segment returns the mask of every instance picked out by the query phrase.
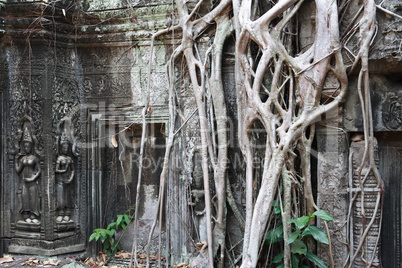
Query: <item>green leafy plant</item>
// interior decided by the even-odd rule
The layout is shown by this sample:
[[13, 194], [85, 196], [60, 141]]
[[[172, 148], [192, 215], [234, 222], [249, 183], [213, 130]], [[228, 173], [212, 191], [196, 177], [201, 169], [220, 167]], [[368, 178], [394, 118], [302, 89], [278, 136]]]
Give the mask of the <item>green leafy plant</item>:
[[103, 245], [103, 252], [106, 252], [107, 256], [115, 255], [121, 248], [119, 241], [115, 239], [115, 233], [120, 229], [125, 230], [133, 218], [134, 217], [126, 213], [130, 212], [129, 211], [134, 209], [134, 205], [124, 214], [118, 215], [116, 221], [112, 222], [108, 225], [106, 229], [101, 228], [95, 229], [89, 238], [89, 242], [95, 239], [96, 241], [100, 240]]
[[[292, 268], [308, 268], [308, 266], [303, 265], [299, 266], [300, 262], [304, 257], [306, 258], [320, 268], [327, 268], [323, 260], [308, 250], [307, 246], [303, 240], [306, 237], [311, 237], [318, 242], [326, 244], [330, 244], [326, 233], [315, 225], [307, 225], [311, 218], [319, 217], [321, 219], [328, 222], [334, 220], [325, 210], [319, 210], [308, 216], [304, 216], [287, 221], [287, 223], [292, 223], [294, 231], [290, 234], [286, 243], [290, 245], [291, 251]], [[265, 240], [266, 244], [273, 244], [283, 240], [283, 224], [279, 224], [274, 228], [268, 231]], [[278, 268], [284, 267], [283, 259], [284, 257], [284, 252], [282, 252], [275, 256], [271, 263], [272, 264], [278, 264]], [[280, 208], [278, 212], [274, 210], [275, 214], [279, 214], [278, 217], [280, 217]]]

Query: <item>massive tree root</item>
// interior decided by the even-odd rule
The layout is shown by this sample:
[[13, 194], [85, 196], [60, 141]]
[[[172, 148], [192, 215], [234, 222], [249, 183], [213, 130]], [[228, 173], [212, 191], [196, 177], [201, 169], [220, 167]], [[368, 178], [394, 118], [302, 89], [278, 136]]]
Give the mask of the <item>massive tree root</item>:
[[[238, 89], [243, 96], [244, 104], [242, 108], [245, 112], [244, 121], [240, 125], [244, 127], [242, 132], [244, 143], [243, 151], [247, 159], [252, 155], [250, 143], [246, 128], [255, 120], [260, 120], [267, 134], [266, 144], [265, 167], [260, 188], [254, 205], [252, 201], [252, 188], [253, 175], [251, 171], [247, 172], [247, 214], [242, 267], [256, 267], [258, 258], [258, 253], [271, 210], [278, 184], [283, 172], [296, 174], [294, 162], [289, 161], [295, 153], [296, 145], [307, 135], [305, 131], [310, 131], [311, 124], [318, 120], [322, 114], [341, 105], [347, 89], [347, 77], [340, 50], [338, 16], [336, 1], [328, 1], [316, 1], [316, 33], [314, 44], [305, 52], [294, 57], [289, 52], [289, 48], [281, 42], [284, 29], [290, 22], [299, 9], [301, 2], [295, 1], [281, 1], [258, 18], [252, 18], [252, 1], [244, 1], [238, 6], [239, 24], [241, 28], [237, 42], [237, 53], [240, 58], [241, 70], [244, 76], [243, 81], [245, 88]], [[322, 89], [329, 72], [333, 73], [337, 79], [339, 88], [338, 92], [329, 103], [320, 104]], [[260, 60], [253, 63], [249, 61], [247, 55], [250, 42], [257, 44], [261, 54]], [[270, 86], [267, 91], [268, 99], [263, 101], [260, 96], [261, 87], [265, 87], [263, 82], [267, 72], [271, 74], [272, 78]], [[290, 211], [285, 211], [286, 219], [290, 219]], [[273, 20], [280, 18], [273, 26]]]
[[[347, 46], [348, 37], [357, 33], [356, 27], [347, 27], [341, 42], [339, 13], [344, 12], [349, 5], [331, 0], [310, 1], [314, 7], [315, 25], [313, 43], [306, 48], [299, 48], [297, 39], [299, 26], [297, 16], [304, 1], [292, 0], [266, 1], [239, 0], [205, 1], [199, 0], [196, 4], [192, 1], [176, 0], [178, 23], [173, 29], [180, 29], [182, 34], [181, 44], [175, 48], [169, 64], [169, 79], [174, 79], [173, 68], [180, 58], [185, 64], [197, 108], [200, 128], [202, 167], [205, 195], [208, 255], [208, 263], [211, 268], [218, 257], [222, 268], [225, 264], [226, 242], [227, 190], [228, 135], [227, 124], [228, 119], [222, 77], [222, 58], [225, 41], [232, 35], [235, 40], [235, 70], [238, 113], [239, 141], [246, 165], [245, 176], [246, 213], [245, 224], [238, 215], [240, 224], [244, 229], [242, 267], [256, 267], [258, 262], [264, 236], [272, 216], [272, 205], [277, 198], [281, 203], [282, 217], [285, 241], [290, 232], [289, 219], [312, 213], [317, 209], [312, 193], [310, 154], [315, 131], [315, 123], [321, 120], [322, 115], [341, 106], [345, 98], [348, 84], [347, 67], [343, 64], [342, 50], [353, 53]], [[367, 158], [381, 188], [381, 180], [373, 158], [373, 134], [368, 81], [368, 49], [375, 32], [375, 2], [366, 0], [358, 24], [360, 28], [360, 47], [350, 71], [355, 70], [360, 62], [359, 89], [362, 99], [365, 127]], [[263, 149], [256, 148], [252, 135], [255, 124], [262, 126], [264, 134]], [[257, 184], [253, 160], [258, 149], [263, 156], [263, 167]], [[329, 79], [335, 86], [335, 91], [323, 101], [323, 89]], [[213, 209], [209, 171], [211, 165], [213, 172], [213, 179], [217, 200]], [[284, 267], [291, 267], [290, 248], [285, 244]], [[169, 136], [169, 152], [173, 139], [173, 124], [171, 124], [172, 131]], [[205, 34], [210, 39], [211, 43], [198, 41]], [[161, 177], [161, 185], [166, 181], [166, 165]], [[208, 12], [199, 11], [205, 5]], [[212, 96], [210, 104], [205, 96]], [[175, 99], [171, 90], [170, 100]], [[366, 231], [362, 236], [362, 244], [365, 238]], [[296, 198], [304, 200], [297, 204]], [[161, 197], [165, 189], [161, 186]], [[169, 161], [167, 152], [165, 161]]]

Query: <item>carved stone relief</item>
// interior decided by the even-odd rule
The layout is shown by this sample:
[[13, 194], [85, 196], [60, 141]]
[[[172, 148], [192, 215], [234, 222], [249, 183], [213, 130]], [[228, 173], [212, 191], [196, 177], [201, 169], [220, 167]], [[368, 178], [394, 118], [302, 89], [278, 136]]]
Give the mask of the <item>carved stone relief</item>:
[[76, 207], [75, 201], [80, 198], [77, 198], [75, 190], [76, 186], [76, 172], [77, 158], [79, 154], [77, 146], [77, 140], [75, 136], [75, 130], [73, 122], [71, 119], [75, 117], [71, 115], [61, 119], [57, 126], [56, 150], [57, 154], [55, 165], [55, 173], [54, 177], [55, 181], [55, 196], [56, 208], [55, 220], [56, 224], [55, 231], [60, 232], [69, 231], [75, 229], [74, 216], [74, 210]]
[[399, 96], [393, 92], [390, 92], [387, 97], [383, 104], [382, 108], [383, 110], [383, 121], [385, 126], [390, 130], [397, 130], [402, 127], [402, 96]]
[[[352, 143], [350, 147], [350, 153], [352, 156], [350, 166], [349, 192], [351, 200], [357, 193], [357, 197], [353, 205], [353, 215], [351, 219], [351, 255], [353, 255], [357, 249], [360, 241], [361, 232], [367, 228], [368, 221], [375, 218], [367, 235], [365, 246], [365, 259], [369, 260], [373, 259], [373, 265], [380, 266], [379, 251], [380, 253], [380, 245], [377, 245], [377, 240], [380, 230], [380, 221], [381, 209], [378, 209], [376, 214], [374, 215], [378, 193], [381, 189], [377, 187], [377, 181], [367, 162], [364, 163], [359, 175], [359, 171], [364, 157], [364, 149], [365, 143], [362, 135], [356, 134], [352, 139]], [[365, 267], [364, 261], [359, 256], [356, 260], [356, 267]], [[378, 167], [378, 151], [377, 142], [375, 139], [375, 158], [376, 164]], [[364, 201], [361, 193], [362, 191], [360, 182], [362, 183], [364, 191]], [[360, 205], [364, 203], [364, 208]], [[363, 217], [363, 212], [365, 216], [365, 220]]]
[[130, 91], [130, 84], [126, 82], [128, 81], [130, 81], [126, 78], [131, 76], [129, 73], [121, 73], [117, 74], [114, 74], [112, 78], [111, 79], [111, 86], [110, 84], [111, 91], [115, 97], [125, 97], [129, 96], [131, 97], [129, 93]]
[[[12, 137], [18, 137], [19, 132], [24, 131], [20, 127], [21, 122], [25, 116], [29, 116], [30, 119], [35, 128], [32, 129], [33, 133], [32, 134], [39, 140], [34, 145], [36, 150], [39, 155], [42, 155], [43, 149], [43, 143], [42, 139], [43, 125], [42, 108], [41, 81], [42, 77], [38, 75], [33, 75], [29, 78], [29, 77], [12, 76], [11, 80], [9, 108], [10, 106], [10, 124]], [[15, 154], [19, 149], [19, 141], [14, 139], [9, 139], [9, 146], [11, 154]]]
[[109, 48], [97, 48], [96, 50], [82, 51], [81, 50], [80, 56], [80, 60], [83, 65], [86, 66], [94, 67], [99, 68], [104, 68], [111, 62], [111, 58], [110, 58], [112, 54]]
[[52, 91], [53, 93], [53, 114], [52, 112], [53, 120], [53, 126], [56, 126], [60, 122], [62, 118], [70, 114], [79, 103], [79, 96], [78, 87], [75, 81], [58, 77], [54, 77], [53, 82], [53, 87]]
[[73, 215], [72, 215], [74, 207], [75, 195], [74, 190], [75, 164], [73, 159], [70, 155], [71, 146], [66, 131], [63, 131], [59, 142], [60, 150], [59, 154], [57, 157], [55, 170], [56, 190], [56, 206], [57, 216], [55, 220], [57, 224], [58, 230], [63, 229], [65, 230], [74, 228], [73, 219]]
[[40, 232], [41, 208], [41, 191], [40, 187], [41, 169], [40, 161], [34, 150], [34, 144], [35, 140], [32, 133], [33, 125], [28, 119], [22, 125], [20, 141], [19, 151], [15, 157], [15, 170], [18, 175], [19, 180], [17, 189], [18, 211], [21, 215], [17, 219], [16, 228], [21, 230], [33, 232]]
[[129, 84], [130, 78], [130, 73], [114, 73], [112, 74], [101, 74], [103, 75], [98, 74], [89, 76], [84, 79], [82, 87], [82, 90], [87, 97], [102, 97], [106, 95], [113, 97], [131, 97], [130, 82]]
[[[70, 131], [69, 138], [75, 140], [70, 140], [73, 146], [76, 146], [77, 142], [81, 137], [81, 123], [79, 119], [80, 113], [80, 95], [77, 83], [72, 80], [58, 77], [54, 77], [53, 82], [53, 86], [52, 93], [53, 91], [52, 108], [52, 117], [53, 125], [54, 129], [58, 131], [56, 134], [58, 141], [62, 134], [60, 129], [60, 125], [64, 125], [65, 121], [68, 126], [68, 131]], [[55, 151], [59, 151], [60, 144], [56, 143], [54, 147]]]
[[189, 205], [193, 206], [194, 211], [197, 216], [201, 216], [205, 214], [204, 194], [203, 183], [203, 174], [201, 164], [201, 158], [199, 153], [197, 152], [194, 156], [193, 182], [192, 184], [193, 186], [191, 192], [191, 201]]
[[[400, 79], [401, 75], [397, 73], [391, 75], [373, 74], [370, 79], [371, 95], [372, 111], [374, 132], [395, 131], [402, 132], [402, 82]], [[359, 99], [357, 88], [358, 81], [352, 77], [349, 82], [351, 90], [348, 92], [348, 96], [346, 99], [344, 111], [344, 126], [347, 131], [354, 132], [363, 132], [363, 120], [361, 116], [361, 105]]]
[[198, 237], [199, 241], [204, 241], [207, 239], [206, 232], [205, 204], [204, 198], [203, 175], [202, 166], [201, 164], [202, 160], [201, 156], [199, 152], [195, 152], [193, 158], [193, 169], [192, 176], [193, 180], [191, 185], [190, 198], [189, 204], [193, 211], [194, 215], [193, 219], [196, 230], [196, 234]]

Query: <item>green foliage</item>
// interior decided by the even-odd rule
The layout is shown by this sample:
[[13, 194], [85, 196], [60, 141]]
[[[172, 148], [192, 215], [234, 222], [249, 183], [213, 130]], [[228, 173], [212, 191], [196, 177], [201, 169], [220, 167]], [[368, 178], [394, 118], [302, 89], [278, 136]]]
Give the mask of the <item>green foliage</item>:
[[299, 239], [296, 239], [295, 241], [291, 243], [291, 253], [296, 254], [300, 254], [305, 255], [307, 252], [307, 247], [303, 241]]
[[313, 216], [316, 216], [320, 218], [325, 221], [332, 221], [335, 219], [329, 215], [326, 211], [323, 210], [319, 210], [315, 212], [314, 211]]
[[306, 255], [306, 257], [318, 267], [321, 268], [327, 268], [327, 267], [324, 262], [324, 261], [319, 258], [319, 257], [312, 253], [311, 252], [307, 252]]
[[119, 241], [114, 238], [115, 234], [117, 230], [121, 229], [125, 231], [127, 227], [133, 218], [134, 217], [126, 213], [128, 213], [135, 208], [133, 205], [125, 214], [117, 215], [116, 221], [109, 224], [106, 229], [101, 228], [95, 229], [89, 238], [89, 243], [93, 240], [98, 241], [99, 239], [103, 246], [103, 252], [106, 252], [108, 256], [116, 254], [121, 248]]
[[302, 234], [302, 237], [304, 237], [308, 235], [312, 235], [315, 240], [321, 243], [328, 244], [329, 244], [328, 238], [325, 232], [319, 228], [313, 225], [310, 225], [305, 228]]
[[281, 252], [281, 253], [274, 257], [274, 258], [272, 262], [273, 263], [278, 263], [282, 261], [284, 257], [284, 252]]
[[266, 237], [266, 243], [269, 244], [273, 244], [275, 243], [283, 240], [283, 228], [282, 224], [278, 224], [275, 228], [268, 231]]
[[[293, 231], [289, 236], [286, 243], [290, 245], [292, 268], [302, 268], [307, 266], [300, 264], [308, 260], [320, 268], [327, 268], [323, 260], [309, 251], [307, 246], [303, 240], [304, 238], [309, 236], [318, 242], [326, 244], [330, 244], [326, 233], [315, 225], [307, 225], [311, 218], [319, 217], [321, 219], [325, 221], [330, 221], [334, 220], [325, 210], [319, 210], [310, 215], [301, 217], [287, 221], [287, 223], [292, 224]], [[265, 239], [265, 243], [272, 244], [283, 240], [283, 224], [279, 224], [274, 228], [268, 231]], [[284, 251], [275, 256], [271, 263], [272, 264], [277, 264], [277, 267], [284, 267], [283, 259], [284, 257]], [[280, 220], [280, 209], [274, 204], [274, 213], [279, 209], [278, 217]]]

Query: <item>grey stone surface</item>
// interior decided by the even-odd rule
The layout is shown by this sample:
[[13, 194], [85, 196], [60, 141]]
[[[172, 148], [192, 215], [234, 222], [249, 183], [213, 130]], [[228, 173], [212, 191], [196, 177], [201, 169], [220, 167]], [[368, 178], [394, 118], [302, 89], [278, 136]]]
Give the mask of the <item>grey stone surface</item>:
[[75, 262], [72, 262], [74, 263], [67, 264], [60, 266], [63, 268], [80, 268], [87, 267], [83, 265]]

